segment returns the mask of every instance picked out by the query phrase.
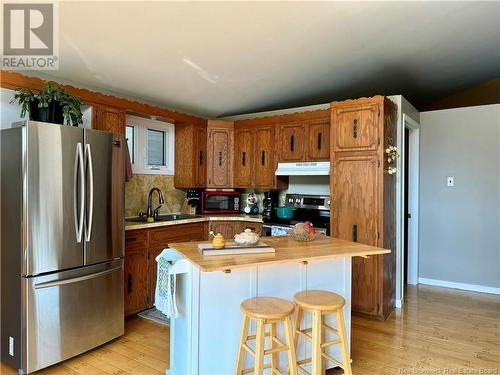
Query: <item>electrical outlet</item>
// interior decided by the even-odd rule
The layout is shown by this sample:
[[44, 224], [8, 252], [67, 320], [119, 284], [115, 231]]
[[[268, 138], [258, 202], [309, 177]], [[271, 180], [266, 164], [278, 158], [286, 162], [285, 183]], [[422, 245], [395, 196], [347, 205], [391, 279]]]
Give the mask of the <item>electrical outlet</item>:
[[14, 339], [13, 337], [9, 337], [9, 355], [13, 357], [14, 357]]
[[450, 187], [454, 187], [455, 181], [454, 182], [454, 177], [450, 176], [448, 176], [447, 179], [447, 186]]

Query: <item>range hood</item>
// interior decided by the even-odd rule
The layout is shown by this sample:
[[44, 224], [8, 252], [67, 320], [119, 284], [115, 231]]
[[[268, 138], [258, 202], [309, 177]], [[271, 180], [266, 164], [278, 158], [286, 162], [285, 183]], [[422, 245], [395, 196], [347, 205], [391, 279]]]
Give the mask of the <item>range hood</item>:
[[278, 163], [278, 167], [274, 175], [283, 176], [297, 176], [301, 175], [304, 176], [311, 175], [309, 176], [318, 175], [330, 175], [330, 162], [300, 162], [298, 163]]

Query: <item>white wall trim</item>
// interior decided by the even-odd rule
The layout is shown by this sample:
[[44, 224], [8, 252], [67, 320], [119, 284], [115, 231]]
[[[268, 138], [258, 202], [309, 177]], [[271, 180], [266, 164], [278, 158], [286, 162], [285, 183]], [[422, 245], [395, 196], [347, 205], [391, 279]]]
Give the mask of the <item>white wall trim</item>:
[[[418, 283], [419, 244], [419, 169], [420, 129], [420, 124], [405, 114], [403, 114], [403, 129], [410, 129], [409, 145], [404, 145], [404, 134], [403, 137], [403, 148], [410, 147], [410, 152], [409, 171], [404, 171], [404, 173], [409, 173], [408, 202], [408, 209], [412, 216], [409, 220], [408, 229], [408, 235], [409, 239], [408, 246], [408, 275], [407, 280], [408, 284], [415, 285]], [[403, 211], [402, 218], [402, 229], [404, 226], [405, 214]], [[402, 153], [402, 168], [404, 168], [404, 150]], [[402, 241], [408, 241], [404, 236], [404, 230], [402, 230]], [[402, 182], [404, 195], [404, 179]], [[404, 259], [402, 266], [404, 269]]]
[[402, 301], [400, 299], [396, 299], [395, 302], [395, 307], [398, 308], [402, 308]]
[[444, 280], [440, 280], [424, 278], [418, 278], [419, 284], [422, 284], [442, 287], [458, 289], [477, 292], [493, 294], [500, 295], [500, 288], [479, 285], [454, 282]]

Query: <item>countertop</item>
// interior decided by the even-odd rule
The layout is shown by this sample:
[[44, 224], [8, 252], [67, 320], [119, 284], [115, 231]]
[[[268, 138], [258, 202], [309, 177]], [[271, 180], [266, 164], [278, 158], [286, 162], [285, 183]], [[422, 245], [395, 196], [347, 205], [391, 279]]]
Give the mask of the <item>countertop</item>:
[[242, 268], [275, 263], [296, 262], [342, 257], [366, 256], [380, 254], [390, 253], [390, 250], [352, 242], [326, 236], [322, 238], [309, 242], [297, 242], [287, 236], [280, 236], [278, 237], [263, 237], [262, 241], [275, 249], [275, 253], [246, 254], [236, 255], [203, 256], [197, 246], [199, 242], [193, 242], [173, 243], [168, 246], [177, 252], [202, 271], [206, 272], [219, 271], [225, 271], [237, 268]]
[[257, 222], [262, 223], [262, 215], [257, 215], [235, 214], [233, 215], [222, 214], [218, 215], [202, 215], [202, 217], [194, 218], [190, 218], [181, 220], [165, 221], [160, 221], [151, 223], [139, 222], [128, 221], [125, 218], [125, 230], [147, 229], [156, 227], [176, 225], [186, 224], [199, 222], [216, 221], [242, 221]]

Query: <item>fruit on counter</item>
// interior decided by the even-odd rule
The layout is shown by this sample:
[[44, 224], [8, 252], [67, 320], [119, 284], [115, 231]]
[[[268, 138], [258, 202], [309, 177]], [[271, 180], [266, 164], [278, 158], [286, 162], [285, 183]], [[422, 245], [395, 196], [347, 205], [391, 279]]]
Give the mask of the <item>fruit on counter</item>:
[[308, 234], [309, 232], [308, 225], [304, 223], [296, 223], [293, 229], [295, 233], [300, 235], [303, 234]]

